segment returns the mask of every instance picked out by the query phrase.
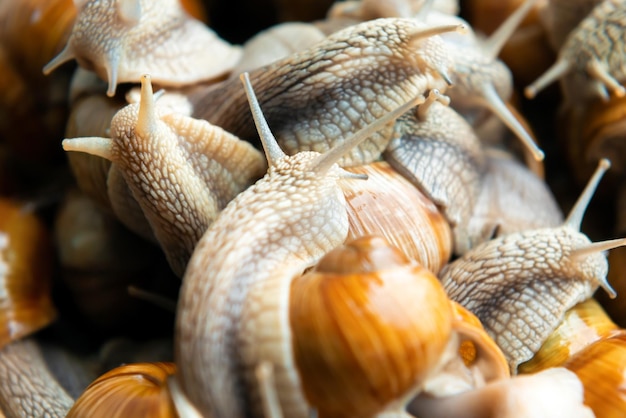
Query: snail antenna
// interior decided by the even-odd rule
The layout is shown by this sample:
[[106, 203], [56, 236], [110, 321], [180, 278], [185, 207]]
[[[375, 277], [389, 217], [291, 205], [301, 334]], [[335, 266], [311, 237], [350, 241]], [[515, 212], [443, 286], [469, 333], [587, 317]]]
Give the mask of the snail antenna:
[[609, 159], [603, 158], [600, 161], [596, 170], [589, 181], [565, 220], [564, 225], [572, 228], [577, 231], [580, 231], [582, 220], [589, 203], [595, 192], [600, 181], [605, 173], [611, 166]]
[[269, 166], [274, 166], [276, 162], [286, 156], [284, 152], [282, 151], [270, 129], [268, 124], [265, 118], [250, 81], [248, 72], [245, 72], [239, 76], [243, 84], [253, 117]]

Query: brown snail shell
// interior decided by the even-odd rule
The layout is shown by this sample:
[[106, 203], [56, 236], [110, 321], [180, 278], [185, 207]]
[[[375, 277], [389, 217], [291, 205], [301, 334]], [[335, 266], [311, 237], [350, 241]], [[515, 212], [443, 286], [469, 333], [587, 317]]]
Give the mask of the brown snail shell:
[[47, 229], [31, 208], [4, 198], [0, 200], [0, 277], [1, 281], [0, 302], [0, 347], [31, 334], [51, 323], [56, 317], [56, 311], [52, 303], [50, 292], [50, 282], [52, 271], [52, 248]]
[[338, 417], [372, 416], [393, 401], [411, 395], [436, 368], [451, 335], [452, 311], [446, 295], [435, 276], [431, 272], [412, 262], [382, 239], [375, 237], [363, 237], [332, 251], [322, 258], [313, 271], [294, 280], [291, 285], [290, 314], [295, 359], [307, 400], [320, 415]]
[[175, 373], [177, 367], [172, 363], [158, 362], [160, 363], [142, 363], [130, 364], [116, 368], [104, 374], [91, 383], [77, 400], [66, 416], [70, 418], [89, 417], [144, 417], [165, 418], [178, 417], [172, 400], [167, 389], [167, 378]]
[[448, 222], [445, 217], [429, 199], [405, 178], [396, 172], [385, 162], [375, 162], [368, 165], [349, 168], [350, 172], [368, 175], [367, 181], [342, 182], [342, 187], [346, 200], [350, 225], [347, 242], [365, 235], [380, 235], [407, 256], [436, 274], [449, 260], [452, 250], [452, 233]]

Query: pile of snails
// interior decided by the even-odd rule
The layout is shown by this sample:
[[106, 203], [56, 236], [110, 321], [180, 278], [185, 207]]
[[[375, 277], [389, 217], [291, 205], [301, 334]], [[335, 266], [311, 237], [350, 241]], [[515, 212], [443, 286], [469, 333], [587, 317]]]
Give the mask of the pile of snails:
[[[626, 414], [626, 397], [621, 390], [626, 369], [626, 333], [593, 297], [597, 289], [619, 303], [624, 281], [604, 252], [626, 248], [626, 211], [617, 209], [606, 220], [615, 239], [590, 241], [582, 222], [590, 202], [613, 195], [626, 202], [619, 142], [622, 117], [625, 0], [567, 2], [556, 0], [491, 1], [381, 0], [269, 2], [281, 22], [257, 33], [241, 45], [231, 44], [211, 29], [215, 2], [162, 0], [55, 0], [42, 4], [31, 0], [0, 4], [0, 84], [3, 88], [0, 118], [0, 318], [0, 416], [227, 417], [615, 417]], [[543, 157], [550, 182], [552, 151], [561, 141], [572, 141], [567, 153], [572, 165], [586, 166], [574, 176], [583, 190], [564, 206], [544, 180]], [[557, 104], [556, 121], [539, 118], [542, 131], [561, 123], [557, 138], [537, 138], [523, 115], [542, 103], [542, 95]], [[80, 325], [111, 336], [124, 325], [129, 335], [147, 335], [140, 342], [96, 340], [94, 348], [75, 348], [87, 337], [76, 330]], [[511, 45], [544, 67], [527, 69], [507, 60]], [[22, 52], [18, 42], [41, 34], [38, 52]], [[498, 6], [507, 8], [497, 28], [476, 17], [497, 14]], [[561, 76], [560, 90], [538, 93]], [[39, 99], [12, 105], [22, 95]]]

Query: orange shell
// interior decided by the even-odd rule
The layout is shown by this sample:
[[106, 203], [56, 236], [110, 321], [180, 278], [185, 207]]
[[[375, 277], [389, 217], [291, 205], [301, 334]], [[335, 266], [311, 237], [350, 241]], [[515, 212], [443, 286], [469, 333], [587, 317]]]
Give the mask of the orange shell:
[[89, 385], [68, 413], [67, 418], [88, 417], [105, 417], [109, 418], [124, 417], [163, 418], [178, 417], [171, 398], [167, 389], [167, 377], [175, 373], [176, 368], [173, 363], [159, 362], [155, 363], [140, 363], [125, 365], [112, 370], [101, 376]]
[[354, 241], [327, 254], [313, 271], [294, 280], [291, 287], [290, 312], [294, 354], [305, 394], [310, 405], [318, 411], [319, 417], [341, 417], [372, 416], [394, 401], [399, 401], [417, 391], [421, 383], [437, 366], [451, 334], [452, 311], [446, 295], [436, 277], [426, 269], [409, 261], [404, 255], [380, 238], [365, 237]]
[[51, 323], [57, 316], [50, 297], [50, 283], [52, 264], [52, 247], [46, 228], [36, 215], [22, 205], [6, 199], [0, 199], [0, 348], [11, 342], [27, 336]]
[[626, 410], [626, 331], [620, 331], [611, 337], [603, 339], [592, 344], [577, 354], [565, 363], [563, 366], [577, 374], [585, 389], [584, 403], [591, 408], [597, 418], [623, 418]]

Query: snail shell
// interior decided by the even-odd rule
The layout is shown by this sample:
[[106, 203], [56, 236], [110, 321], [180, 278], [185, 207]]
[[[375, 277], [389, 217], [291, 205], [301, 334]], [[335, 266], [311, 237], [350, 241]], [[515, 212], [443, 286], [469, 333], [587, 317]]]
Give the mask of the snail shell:
[[614, 334], [619, 328], [608, 316], [595, 299], [589, 299], [571, 308], [566, 312], [563, 320], [555, 330], [546, 340], [531, 360], [521, 364], [517, 370], [521, 373], [531, 373], [551, 367], [561, 366], [580, 351], [594, 342]]
[[626, 361], [626, 332], [622, 330], [611, 336], [596, 341], [570, 358], [563, 366], [577, 374], [585, 389], [585, 402], [594, 412], [597, 417], [610, 418], [622, 417], [626, 408], [626, 396], [623, 389], [625, 383]]
[[312, 272], [295, 279], [291, 284], [289, 307], [295, 362], [307, 400], [320, 416], [347, 417], [374, 415], [395, 401], [401, 403], [401, 399], [408, 399], [437, 368], [450, 338], [452, 329], [452, 310], [446, 295], [435, 276], [423, 267], [411, 262], [397, 250], [389, 246], [383, 239], [363, 237], [332, 251], [323, 257]]
[[347, 170], [353, 173], [367, 176], [369, 180], [361, 182], [345, 182], [341, 184], [346, 200], [350, 225], [347, 240], [350, 241], [365, 235], [380, 235], [404, 254], [429, 270], [437, 274], [448, 261], [452, 250], [452, 234], [448, 222], [432, 201], [401, 175], [396, 172], [385, 162], [375, 162], [364, 166], [353, 167]]
[[76, 401], [67, 415], [68, 418], [95, 417], [107, 417], [111, 418], [120, 417], [173, 418], [178, 416], [167, 387], [167, 378], [175, 373], [176, 367], [171, 363], [159, 362], [155, 363], [139, 363], [125, 365], [114, 369], [104, 374], [91, 383]]
[[0, 302], [0, 347], [27, 336], [48, 325], [56, 318], [56, 310], [52, 303], [50, 291], [50, 281], [52, 273], [53, 252], [48, 232], [42, 221], [25, 205], [3, 198], [0, 202], [0, 277], [1, 281]]

